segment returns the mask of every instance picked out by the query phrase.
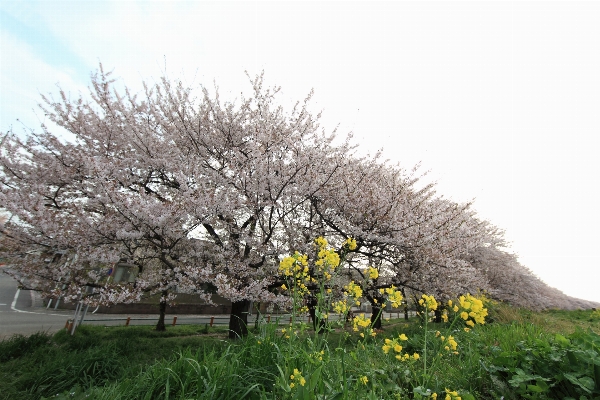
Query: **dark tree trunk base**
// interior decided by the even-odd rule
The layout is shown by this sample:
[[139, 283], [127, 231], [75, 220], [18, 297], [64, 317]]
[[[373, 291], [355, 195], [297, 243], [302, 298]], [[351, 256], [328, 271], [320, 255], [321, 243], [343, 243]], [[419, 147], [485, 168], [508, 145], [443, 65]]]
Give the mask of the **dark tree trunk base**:
[[159, 319], [155, 329], [157, 331], [166, 331], [165, 321], [166, 307], [167, 306], [166, 302], [160, 302], [159, 313]]
[[250, 304], [250, 300], [240, 300], [242, 301], [232, 302], [232, 307], [230, 316], [229, 327], [229, 339], [238, 339], [247, 336], [248, 332], [247, 326], [248, 316], [248, 311]]
[[434, 322], [437, 323], [441, 323], [442, 321], [442, 312], [439, 308], [435, 310], [434, 311]]

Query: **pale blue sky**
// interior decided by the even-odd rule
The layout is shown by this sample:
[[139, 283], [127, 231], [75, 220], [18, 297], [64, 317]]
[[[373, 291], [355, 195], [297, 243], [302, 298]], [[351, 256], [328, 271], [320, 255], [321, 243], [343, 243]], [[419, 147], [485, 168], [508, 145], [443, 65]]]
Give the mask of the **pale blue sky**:
[[192, 85], [218, 83], [224, 96], [233, 97], [250, 89], [243, 71], [255, 74], [264, 69], [268, 84], [281, 85], [284, 97], [291, 102], [302, 99], [314, 87], [314, 111], [323, 110], [322, 125], [330, 130], [340, 123], [339, 133], [353, 132], [361, 147], [373, 151], [382, 147], [387, 157], [409, 168], [419, 161], [439, 185], [439, 192], [459, 202], [476, 198], [475, 207], [480, 216], [505, 229], [521, 261], [545, 281], [573, 296], [600, 301], [600, 267], [596, 250], [599, 240], [600, 213], [598, 209], [600, 102], [600, 3], [492, 2], [300, 3], [216, 2], [53, 1], [1, 1], [0, 8], [0, 131], [23, 129], [19, 122], [34, 130], [44, 118], [34, 111], [42, 93], [57, 93], [57, 83], [74, 96], [88, 87], [90, 74], [100, 62], [128, 85], [139, 90], [141, 80], [157, 79], [163, 71]]

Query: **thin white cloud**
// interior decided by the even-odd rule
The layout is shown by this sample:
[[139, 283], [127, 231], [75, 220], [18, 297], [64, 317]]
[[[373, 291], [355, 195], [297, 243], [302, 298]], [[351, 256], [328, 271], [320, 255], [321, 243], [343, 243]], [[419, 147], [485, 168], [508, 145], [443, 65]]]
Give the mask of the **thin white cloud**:
[[0, 45], [3, 55], [0, 70], [0, 85], [2, 89], [0, 96], [0, 104], [1, 114], [0, 129], [5, 132], [12, 126], [16, 133], [24, 129], [38, 129], [41, 123], [49, 123], [45, 119], [43, 113], [37, 106], [42, 100], [40, 96], [58, 92], [57, 84], [67, 93], [78, 96], [80, 92], [87, 92], [87, 87], [73, 80], [71, 75], [64, 71], [48, 64], [34, 54], [26, 43], [5, 32], [0, 32]]

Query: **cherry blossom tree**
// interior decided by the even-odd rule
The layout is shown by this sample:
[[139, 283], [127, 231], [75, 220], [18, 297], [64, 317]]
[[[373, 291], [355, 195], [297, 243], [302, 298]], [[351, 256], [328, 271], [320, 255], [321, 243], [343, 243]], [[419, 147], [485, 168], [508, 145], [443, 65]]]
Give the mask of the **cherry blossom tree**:
[[[55, 284], [61, 281], [60, 292], [68, 301], [83, 297], [85, 287], [96, 287], [95, 296], [84, 300], [104, 304], [138, 301], [142, 293], [161, 293], [158, 330], [164, 329], [165, 308], [174, 287], [195, 291], [204, 282], [211, 281], [204, 243], [191, 238], [190, 234], [214, 205], [206, 195], [208, 188], [192, 184], [195, 172], [182, 163], [173, 168], [180, 155], [169, 144], [170, 138], [156, 130], [151, 102], [139, 102], [128, 93], [124, 98], [111, 89], [109, 75], [101, 72], [92, 79], [91, 103], [80, 99], [71, 102], [62, 91], [58, 102], [46, 97], [44, 111], [51, 120], [75, 136], [75, 141], [65, 142], [43, 125], [40, 133], [32, 133], [24, 140], [12, 133], [5, 138], [2, 149], [2, 203], [16, 219], [9, 229], [14, 242], [24, 249], [44, 253], [60, 251], [70, 253], [69, 261], [43, 267], [34, 259], [26, 257], [21, 259], [20, 273], [44, 291], [56, 290]], [[133, 285], [104, 285], [97, 272], [98, 266], [117, 263], [124, 257], [139, 266], [140, 276]], [[189, 269], [192, 264], [205, 267]]]
[[597, 307], [599, 304], [579, 299], [573, 298], [546, 284], [529, 269], [520, 263], [517, 255], [509, 251], [504, 241], [493, 241], [485, 246], [480, 247], [470, 252], [465, 258], [471, 265], [482, 273], [488, 281], [488, 294], [494, 299], [506, 302], [515, 306], [536, 310], [541, 310], [554, 308], [565, 309], [583, 309]]
[[[10, 229], [14, 238], [26, 248], [37, 246], [50, 251], [68, 251], [77, 255], [77, 262], [70, 262], [40, 274], [41, 268], [33, 263], [20, 269], [24, 274], [41, 278], [49, 284], [69, 278], [71, 283], [63, 291], [67, 298], [80, 297], [83, 286], [98, 286], [94, 302], [137, 301], [144, 292], [161, 294], [161, 315], [157, 329], [164, 329], [164, 308], [173, 295], [173, 289], [198, 292], [209, 298], [207, 288], [233, 301], [230, 328], [231, 338], [246, 334], [247, 310], [250, 300], [286, 302], [287, 298], [272, 292], [279, 255], [307, 235], [296, 222], [297, 211], [311, 196], [328, 182], [347, 157], [350, 147], [347, 141], [337, 146], [331, 145], [334, 137], [319, 130], [317, 119], [308, 112], [309, 96], [288, 115], [276, 103], [277, 88], [264, 88], [262, 75], [252, 81], [253, 95], [236, 103], [221, 101], [217, 91], [213, 96], [204, 88], [200, 100], [194, 97], [191, 89], [165, 79], [152, 86], [146, 86], [142, 96], [116, 90], [109, 74], [101, 70], [93, 78], [89, 101], [81, 97], [72, 101], [62, 91], [58, 101], [45, 96], [43, 108], [48, 118], [75, 137], [73, 141], [62, 140], [44, 125], [40, 133], [33, 132], [24, 140], [9, 132], [2, 145], [2, 186], [0, 201], [16, 218]], [[90, 271], [90, 265], [114, 263], [123, 258], [139, 266], [140, 274], [132, 286], [103, 285], [94, 273], [74, 273], [75, 269]]]
[[347, 165], [344, 172], [335, 183], [312, 199], [312, 206], [323, 222], [328, 237], [336, 236], [341, 240], [347, 237], [356, 238], [357, 248], [347, 258], [349, 277], [362, 284], [364, 296], [373, 306], [373, 322], [376, 328], [380, 323], [378, 317], [385, 290], [394, 287], [449, 297], [477, 287], [485, 287], [485, 279], [463, 259], [462, 255], [484, 243], [486, 237], [494, 234], [495, 228], [487, 223], [477, 219], [469, 204], [460, 205], [436, 196], [433, 184], [420, 185], [417, 169], [408, 172], [396, 166], [392, 167], [380, 162], [377, 156], [355, 161]]

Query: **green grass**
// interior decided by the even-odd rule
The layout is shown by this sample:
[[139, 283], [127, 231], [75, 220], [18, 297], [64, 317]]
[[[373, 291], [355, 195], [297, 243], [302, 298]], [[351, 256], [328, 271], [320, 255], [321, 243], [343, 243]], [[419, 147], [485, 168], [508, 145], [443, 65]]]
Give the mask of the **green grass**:
[[[262, 325], [243, 340], [228, 341], [226, 329], [192, 325], [169, 327], [166, 332], [156, 332], [150, 327], [111, 327], [81, 326], [73, 337], [62, 330], [53, 336], [41, 333], [27, 337], [19, 336], [0, 342], [0, 399], [77, 398], [112, 399], [367, 399], [426, 398], [435, 391], [443, 399], [447, 390], [457, 390], [464, 399], [564, 398], [575, 394], [577, 399], [600, 397], [600, 353], [598, 337], [600, 322], [590, 318], [591, 311], [552, 311], [537, 313], [497, 304], [490, 312], [491, 322], [467, 332], [458, 327], [448, 331], [448, 325], [429, 323], [426, 335], [419, 319], [387, 321], [375, 337], [362, 338], [347, 328], [316, 336], [305, 325], [296, 327], [297, 334], [282, 333], [280, 326]], [[396, 338], [403, 333], [410, 339], [401, 342], [403, 351], [385, 354], [382, 349], [386, 338]], [[451, 335], [458, 341], [457, 355], [445, 349], [441, 337]], [[396, 354], [411, 356], [405, 361], [397, 361]], [[422, 351], [426, 341], [428, 351]], [[427, 359], [427, 373], [423, 368]]]

